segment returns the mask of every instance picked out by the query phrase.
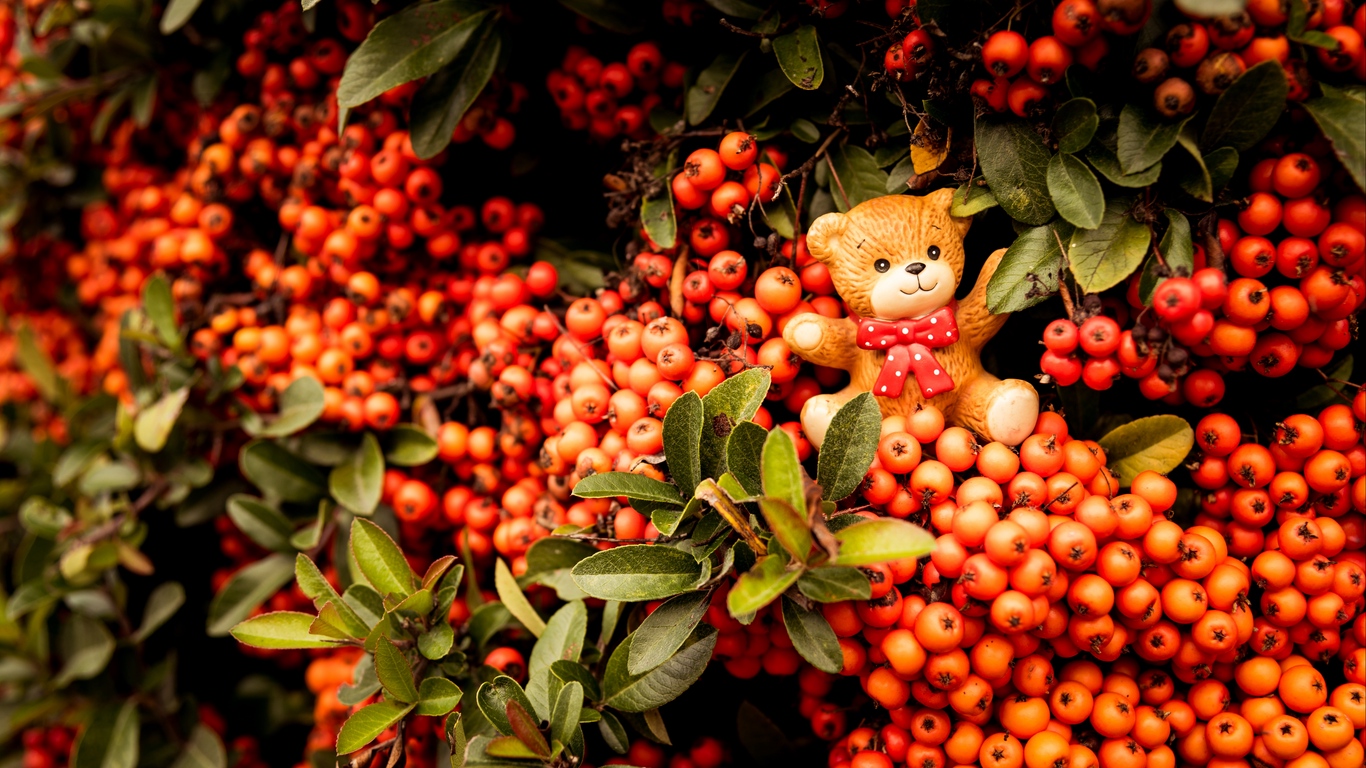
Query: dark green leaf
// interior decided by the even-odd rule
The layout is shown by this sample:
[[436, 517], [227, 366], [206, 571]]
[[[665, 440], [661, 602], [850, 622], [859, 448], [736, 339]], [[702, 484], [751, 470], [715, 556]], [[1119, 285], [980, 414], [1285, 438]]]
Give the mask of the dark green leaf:
[[670, 185], [665, 184], [659, 196], [651, 198], [642, 197], [640, 216], [641, 223], [651, 241], [661, 248], [667, 250], [673, 248], [676, 242], [677, 227]]
[[501, 674], [490, 682], [483, 683], [478, 690], [476, 698], [479, 709], [500, 734], [509, 735], [513, 733], [507, 714], [507, 705], [509, 701], [517, 701], [525, 711], [531, 712], [532, 706], [521, 686], [510, 677]]
[[581, 599], [564, 604], [550, 619], [532, 650], [528, 664], [528, 682], [526, 692], [535, 712], [549, 716], [552, 705], [550, 679], [551, 669], [556, 662], [562, 661], [577, 664], [584, 645], [587, 627], [587, 611]]
[[450, 768], [463, 768], [466, 764], [467, 741], [463, 725], [461, 712], [453, 712], [446, 717], [445, 728], [445, 735], [450, 754]]
[[148, 597], [144, 608], [142, 620], [138, 628], [130, 637], [133, 642], [140, 643], [144, 641], [158, 628], [171, 618], [185, 602], [185, 591], [179, 582], [169, 581], [157, 586]]
[[792, 32], [775, 38], [772, 42], [773, 51], [783, 72], [792, 83], [803, 90], [813, 90], [819, 88], [823, 81], [824, 72], [819, 41], [815, 27], [805, 24]]
[[1239, 164], [1239, 153], [1231, 147], [1221, 147], [1208, 152], [1204, 157], [1204, 162], [1210, 176], [1212, 189], [1216, 191], [1223, 189], [1232, 179]]
[[448, 654], [453, 646], [454, 632], [450, 624], [445, 622], [438, 622], [430, 629], [419, 636], [417, 642], [419, 651], [423, 657], [432, 660], [440, 660]]
[[139, 764], [139, 715], [136, 702], [130, 700], [121, 704], [115, 703], [105, 704], [94, 710], [85, 728], [80, 731], [70, 758], [70, 768], [136, 768]]
[[224, 636], [240, 622], [247, 618], [255, 609], [289, 582], [295, 571], [293, 558], [282, 554], [272, 554], [239, 570], [213, 599], [209, 607], [207, 633], [213, 637]]
[[238, 529], [254, 542], [266, 549], [280, 551], [293, 551], [288, 541], [294, 530], [288, 518], [256, 497], [243, 494], [235, 494], [229, 498], [226, 507], [227, 513]]
[[582, 498], [608, 498], [621, 496], [664, 504], [681, 504], [682, 500], [677, 487], [639, 474], [623, 472], [607, 472], [593, 475], [580, 479], [573, 489], [573, 493]]
[[763, 403], [771, 385], [771, 376], [766, 368], [751, 368], [720, 383], [703, 398], [703, 423], [701, 445], [702, 478], [719, 476], [723, 471], [728, 438], [738, 424], [751, 419]]
[[1131, 175], [1123, 173], [1117, 157], [1112, 149], [1097, 140], [1089, 145], [1085, 151], [1086, 158], [1091, 165], [1111, 182], [1123, 187], [1132, 188], [1144, 188], [1156, 182], [1160, 175], [1163, 166], [1160, 162], [1145, 170]]
[[254, 436], [275, 437], [284, 437], [295, 433], [309, 426], [322, 414], [324, 407], [323, 385], [313, 376], [301, 376], [293, 381], [280, 395], [278, 414], [272, 419], [266, 420], [263, 426], [245, 431]]
[[888, 194], [899, 194], [905, 192], [911, 179], [915, 176], [914, 161], [911, 157], [907, 156], [896, 163], [888, 172], [885, 190]]
[[1070, 239], [1067, 256], [1078, 287], [1084, 292], [1097, 293], [1121, 283], [1139, 267], [1150, 246], [1151, 231], [1127, 213], [1132, 201], [1121, 198], [1109, 200], [1100, 226], [1093, 230], [1076, 230]]
[[227, 764], [226, 750], [218, 734], [202, 722], [195, 725], [184, 747], [170, 768], [226, 768]]
[[705, 615], [710, 603], [710, 592], [699, 591], [675, 596], [661, 605], [643, 621], [632, 636], [631, 649], [628, 661], [628, 673], [641, 674], [662, 664], [682, 646]]
[[997, 202], [1015, 220], [1035, 226], [1047, 223], [1055, 213], [1048, 194], [1047, 177], [1049, 154], [1038, 135], [1021, 119], [987, 115], [976, 119], [975, 146], [979, 165]]
[[63, 381], [59, 379], [52, 361], [45, 349], [39, 345], [31, 328], [26, 323], [18, 329], [15, 356], [21, 369], [28, 374], [34, 386], [45, 401], [56, 404], [62, 399], [65, 389]]
[[598, 682], [588, 670], [581, 664], [575, 661], [562, 661], [553, 662], [550, 667], [552, 674], [564, 683], [574, 681], [579, 683], [583, 686], [586, 696], [594, 701], [601, 698]]
[[496, 30], [495, 18], [487, 18], [455, 60], [443, 67], [425, 81], [414, 96], [411, 109], [410, 130], [414, 152], [420, 157], [426, 159], [433, 157], [446, 148], [462, 118], [488, 83], [496, 67], [501, 49], [502, 39]]
[[696, 392], [685, 393], [673, 402], [666, 413], [662, 427], [664, 452], [673, 479], [684, 498], [690, 498], [701, 479], [701, 443], [704, 409], [702, 400]]
[[809, 599], [823, 603], [865, 600], [870, 599], [871, 585], [868, 576], [854, 567], [824, 566], [806, 570], [797, 581], [798, 590]]
[[1049, 225], [1027, 229], [1017, 237], [1003, 256], [987, 286], [986, 297], [988, 309], [994, 313], [1017, 312], [1046, 300], [1057, 292], [1063, 266], [1062, 252], [1059, 242], [1070, 238], [1073, 228], [1064, 222], [1055, 222]]
[[468, 623], [468, 633], [477, 646], [484, 646], [498, 633], [512, 625], [513, 617], [502, 602], [487, 602], [475, 608]]
[[763, 14], [763, 8], [742, 0], [706, 0], [707, 4], [713, 7], [724, 15], [751, 20], [759, 19]]
[[575, 583], [588, 594], [601, 599], [632, 602], [667, 598], [676, 594], [693, 589], [702, 573], [701, 566], [688, 553], [666, 546], [640, 544], [622, 546], [599, 552], [574, 566], [572, 573]]
[[[1169, 269], [1184, 268], [1189, 275], [1193, 270], [1193, 244], [1189, 222], [1184, 215], [1174, 209], [1169, 208], [1163, 211], [1168, 221], [1168, 227], [1161, 240], [1157, 250], [1162, 256]], [[1153, 292], [1165, 278], [1159, 276], [1157, 270], [1159, 265], [1155, 254], [1145, 262], [1139, 285], [1139, 296], [1144, 305], [1150, 305]]]
[[254, 440], [243, 447], [239, 460], [240, 468], [244, 476], [264, 492], [284, 501], [307, 502], [315, 500], [326, 492], [326, 482], [318, 470], [277, 444], [262, 440]]
[[385, 459], [391, 464], [398, 466], [421, 466], [427, 464], [438, 455], [437, 441], [419, 427], [409, 424], [400, 424], [385, 432], [380, 439]]
[[807, 609], [791, 598], [783, 597], [782, 602], [782, 614], [787, 633], [798, 653], [815, 667], [830, 674], [838, 674], [843, 667], [843, 654], [835, 633], [820, 611]]
[[871, 153], [859, 146], [845, 144], [830, 148], [827, 156], [832, 174], [829, 189], [838, 211], [845, 212], [863, 202], [886, 194], [888, 174], [880, 169]]
[[725, 89], [736, 73], [745, 56], [724, 53], [717, 56], [714, 62], [699, 74], [697, 80], [687, 91], [685, 98], [685, 112], [688, 124], [697, 125], [705, 121], [712, 113]]
[[[793, 443], [786, 431], [775, 427], [767, 436], [761, 453], [762, 483], [764, 495], [786, 502], [793, 511], [800, 510], [805, 513], [804, 474]], [[792, 553], [801, 559], [805, 554], [805, 550]], [[799, 522], [804, 522], [806, 516], [802, 513]]]
[[1047, 173], [1047, 182], [1050, 195], [1059, 215], [1068, 222], [1082, 229], [1094, 229], [1101, 223], [1105, 204], [1104, 194], [1100, 184], [1093, 173], [1083, 162], [1068, 154], [1059, 153], [1050, 160]]
[[525, 597], [502, 557], [495, 560], [495, 586], [498, 596], [512, 615], [536, 637], [540, 637], [547, 625]]
[[839, 552], [831, 564], [856, 566], [877, 564], [907, 558], [916, 558], [930, 553], [934, 547], [935, 538], [933, 534], [909, 522], [892, 518], [882, 518], [853, 524], [836, 532], [834, 536], [840, 545]]
[[571, 568], [581, 560], [596, 553], [598, 550], [586, 542], [569, 539], [547, 537], [538, 540], [531, 545], [526, 554], [527, 566], [526, 575], [530, 576], [556, 570]]
[[1229, 146], [1241, 152], [1250, 149], [1269, 132], [1285, 109], [1288, 84], [1284, 69], [1278, 61], [1270, 60], [1261, 62], [1249, 68], [1226, 90], [1219, 96], [1211, 110], [1201, 137], [1201, 147], [1208, 149], [1223, 146]]
[[1057, 143], [1057, 148], [1060, 153], [1075, 154], [1086, 148], [1095, 134], [1099, 124], [1095, 102], [1088, 98], [1074, 98], [1060, 105], [1055, 113], [1052, 125], [1052, 133]]
[[155, 329], [158, 337], [171, 349], [178, 350], [181, 346], [181, 338], [176, 316], [175, 302], [169, 284], [162, 275], [154, 275], [143, 285], [143, 310]]
[[[1325, 382], [1302, 393], [1296, 398], [1295, 407], [1301, 411], [1313, 411], [1342, 400], [1349, 390], [1341, 385]], [[1350, 381], [1354, 370], [1354, 362], [1353, 355], [1347, 354], [1335, 365], [1325, 372], [1329, 378], [1344, 381]]]
[[876, 453], [881, 427], [881, 414], [880, 409], [871, 393], [862, 393], [843, 405], [830, 422], [822, 448], [818, 455], [817, 480], [822, 489], [824, 499], [838, 501], [852, 494], [862, 481]]
[[550, 720], [552, 741], [567, 745], [573, 738], [579, 726], [580, 714], [583, 708], [584, 688], [579, 682], [568, 682], [560, 692], [555, 702]]
[[749, 755], [760, 768], [783, 768], [787, 766], [796, 765], [802, 762], [799, 750], [775, 723], [749, 701], [743, 701], [737, 710], [736, 729], [739, 740]]
[[718, 638], [717, 632], [709, 625], [700, 626], [686, 645], [664, 663], [640, 675], [631, 675], [628, 667], [634, 635], [627, 636], [612, 654], [603, 673], [603, 703], [623, 712], [634, 713], [654, 709], [675, 699], [691, 686], [705, 670]]
[[772, 70], [757, 78], [746, 102], [748, 106], [748, 111], [745, 115], [746, 119], [751, 117], [782, 96], [794, 90], [794, 86], [780, 68]]
[[786, 562], [777, 554], [770, 554], [758, 559], [752, 568], [740, 576], [728, 594], [727, 603], [730, 614], [736, 616], [752, 613], [768, 605], [795, 583], [802, 572], [800, 569], [789, 569]]
[[52, 471], [52, 483], [59, 487], [65, 486], [77, 478], [91, 463], [98, 456], [104, 453], [109, 446], [105, 440], [88, 440], [76, 443], [67, 448], [58, 459]]
[[1304, 102], [1303, 107], [1313, 118], [1332, 145], [1335, 154], [1354, 179], [1359, 189], [1366, 190], [1366, 133], [1361, 128], [1366, 122], [1366, 98], [1360, 89], [1338, 89], [1323, 85], [1325, 96]]
[[639, 18], [639, 8], [628, 0], [559, 0], [560, 4], [607, 30], [628, 35], [640, 32], [644, 25], [643, 21]]
[[1211, 176], [1193, 136], [1190, 132], [1184, 132], [1178, 140], [1185, 153], [1171, 156], [1173, 161], [1167, 165], [1169, 169], [1175, 169], [1174, 175], [1178, 185], [1185, 192], [1196, 199], [1208, 203], [1213, 201], [1214, 189]]
[[955, 217], [965, 218], [998, 205], [997, 201], [990, 188], [983, 183], [979, 183], [979, 179], [973, 179], [958, 188], [955, 192], [951, 203], [950, 214]]
[[399, 547], [385, 531], [369, 520], [357, 518], [353, 521], [350, 531], [350, 544], [353, 555], [362, 575], [383, 596], [395, 594], [405, 598], [415, 590], [415, 576]]
[[1151, 167], [1162, 159], [1174, 146], [1189, 117], [1172, 122], [1163, 120], [1145, 108], [1130, 104], [1124, 107], [1119, 118], [1116, 153], [1123, 173], [1131, 175]]
[[382, 701], [365, 707], [353, 714], [342, 726], [337, 737], [336, 750], [339, 755], [343, 755], [358, 751], [370, 743], [382, 733], [402, 719], [414, 708], [411, 704], [400, 705], [389, 701]]
[[373, 514], [382, 497], [384, 476], [384, 458], [377, 439], [370, 433], [365, 433], [360, 446], [348, 461], [332, 469], [328, 478], [328, 486], [332, 496], [343, 506], [356, 514], [368, 516]]
[[460, 701], [463, 694], [460, 688], [453, 682], [443, 677], [428, 677], [421, 682], [415, 714], [422, 716], [433, 716], [438, 717], [447, 715]]
[[1194, 431], [1184, 419], [1173, 415], [1157, 415], [1131, 421], [1106, 434], [1098, 441], [1107, 454], [1107, 467], [1116, 475], [1122, 487], [1128, 487], [1136, 475], [1145, 470], [1166, 474], [1180, 465], [1189, 453], [1194, 443]]
[[747, 495], [757, 495], [763, 492], [760, 465], [762, 449], [768, 434], [762, 427], [751, 421], [742, 421], [734, 426], [726, 441], [726, 466], [728, 470], [742, 486]]
[[351, 53], [337, 88], [339, 106], [354, 108], [397, 86], [433, 74], [454, 59], [471, 39], [491, 10], [477, 10], [477, 6], [467, 0], [439, 0], [435, 2], [413, 5], [378, 22], [362, 44]]
[[413, 703], [419, 700], [418, 691], [413, 681], [411, 665], [402, 652], [388, 639], [382, 637], [376, 646], [374, 654], [374, 665], [376, 674], [384, 690], [386, 698], [403, 703]]
[[134, 436], [137, 446], [150, 453], [157, 453], [163, 449], [190, 394], [189, 387], [183, 387], [165, 394], [153, 404], [142, 409], [137, 415], [134, 421]]
[[101, 621], [76, 613], [68, 618], [62, 626], [60, 636], [60, 652], [63, 664], [51, 682], [54, 687], [62, 688], [74, 681], [90, 679], [103, 673], [113, 655], [116, 640]]
[[272, 612], [245, 620], [231, 629], [232, 636], [243, 644], [258, 648], [279, 649], [334, 648], [338, 645], [325, 637], [312, 634], [310, 629], [315, 617], [300, 612]]

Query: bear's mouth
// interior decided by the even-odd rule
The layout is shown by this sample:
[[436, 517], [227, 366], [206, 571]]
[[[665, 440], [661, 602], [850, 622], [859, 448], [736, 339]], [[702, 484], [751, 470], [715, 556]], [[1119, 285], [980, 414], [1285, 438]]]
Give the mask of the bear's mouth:
[[920, 282], [920, 276], [915, 275], [917, 288], [911, 291], [907, 291], [903, 289], [897, 289], [904, 295], [911, 296], [918, 292], [925, 291], [931, 291], [937, 288], [938, 282], [937, 280], [933, 285], [925, 286]]

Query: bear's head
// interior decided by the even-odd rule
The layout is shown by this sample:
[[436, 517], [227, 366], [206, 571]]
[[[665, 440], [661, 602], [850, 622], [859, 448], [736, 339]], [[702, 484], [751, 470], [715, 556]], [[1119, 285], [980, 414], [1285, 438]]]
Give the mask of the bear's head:
[[857, 316], [894, 321], [921, 317], [948, 304], [953, 299], [964, 269], [965, 256], [961, 242], [972, 220], [950, 216], [953, 189], [944, 189], [922, 196], [896, 195], [876, 198], [859, 204], [844, 214], [831, 212], [818, 218], [810, 225], [806, 246], [813, 257], [828, 267], [836, 290]]

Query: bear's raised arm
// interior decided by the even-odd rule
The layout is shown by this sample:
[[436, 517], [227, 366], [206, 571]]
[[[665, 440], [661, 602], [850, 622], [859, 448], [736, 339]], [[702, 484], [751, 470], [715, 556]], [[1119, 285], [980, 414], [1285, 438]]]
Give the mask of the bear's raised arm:
[[992, 314], [987, 306], [986, 294], [987, 286], [1004, 256], [1006, 249], [997, 249], [985, 262], [969, 295], [959, 304], [958, 321], [963, 340], [974, 349], [979, 350], [992, 338], [997, 334], [1008, 318], [1009, 314]]
[[849, 318], [830, 318], [814, 313], [804, 313], [792, 319], [783, 330], [783, 337], [793, 352], [813, 364], [847, 371], [852, 368], [860, 352], [856, 345], [856, 327]]

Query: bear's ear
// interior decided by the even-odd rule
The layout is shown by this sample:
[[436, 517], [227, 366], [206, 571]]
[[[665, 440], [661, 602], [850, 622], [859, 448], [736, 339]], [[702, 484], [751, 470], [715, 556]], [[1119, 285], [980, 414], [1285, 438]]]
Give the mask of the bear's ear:
[[845, 231], [849, 222], [846, 215], [836, 212], [831, 212], [821, 216], [811, 223], [808, 230], [806, 243], [808, 251], [816, 260], [825, 263], [838, 254], [840, 238]]
[[953, 222], [960, 238], [966, 235], [972, 223], [972, 217], [955, 217], [950, 213], [955, 190], [951, 188], [943, 188], [933, 192], [926, 196], [933, 209], [943, 211]]

